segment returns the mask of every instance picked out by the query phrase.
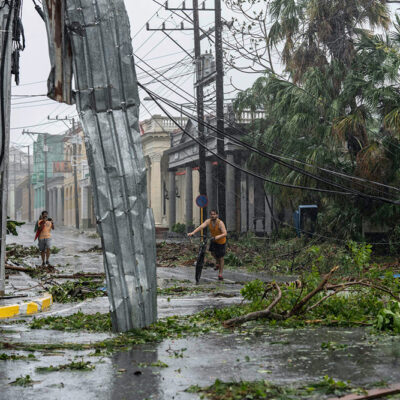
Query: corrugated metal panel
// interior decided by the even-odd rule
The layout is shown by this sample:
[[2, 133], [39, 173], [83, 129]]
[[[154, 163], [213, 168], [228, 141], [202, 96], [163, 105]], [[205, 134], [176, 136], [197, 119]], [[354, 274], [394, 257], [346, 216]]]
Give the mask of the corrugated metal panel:
[[155, 230], [152, 212], [147, 206], [146, 173], [138, 123], [139, 101], [128, 17], [123, 0], [65, 0], [65, 14], [72, 45], [77, 105], [84, 130], [95, 204], [95, 212], [101, 234], [113, 326], [114, 330], [119, 332], [147, 326], [155, 321], [157, 316], [155, 255]]
[[46, 19], [47, 34], [49, 39], [49, 50], [51, 66], [51, 71], [48, 80], [48, 96], [52, 99], [69, 104], [74, 104], [75, 102], [72, 90], [72, 50], [65, 24], [65, 4], [63, 0], [45, 0], [43, 3], [43, 9]]

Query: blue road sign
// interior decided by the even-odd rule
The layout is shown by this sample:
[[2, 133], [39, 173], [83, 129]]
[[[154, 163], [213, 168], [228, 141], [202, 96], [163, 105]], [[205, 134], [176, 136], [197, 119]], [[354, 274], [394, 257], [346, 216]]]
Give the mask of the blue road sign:
[[207, 207], [208, 203], [208, 199], [207, 196], [203, 195], [199, 195], [196, 199], [196, 205], [201, 208], [203, 208]]

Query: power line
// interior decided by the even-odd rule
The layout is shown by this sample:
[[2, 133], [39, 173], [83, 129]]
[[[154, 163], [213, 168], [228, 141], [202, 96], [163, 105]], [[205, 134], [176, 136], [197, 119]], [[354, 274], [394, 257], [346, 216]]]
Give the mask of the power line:
[[[143, 71], [147, 72], [148, 75], [152, 77], [165, 86], [170, 90], [173, 91], [171, 88], [166, 85], [159, 79], [153, 76], [152, 74], [140, 67], [139, 68], [143, 69]], [[157, 71], [147, 63], [145, 61], [145, 64], [156, 72], [160, 75], [167, 79], [164, 74], [161, 73]], [[178, 89], [185, 93], [194, 98], [195, 97], [180, 87], [178, 87]], [[362, 193], [351, 189], [347, 189], [346, 187], [346, 190], [350, 190], [355, 193]], [[338, 185], [335, 183], [333, 183], [334, 186], [338, 186], [344, 188], [342, 185]], [[242, 133], [241, 129], [240, 132], [235, 126], [234, 129], [238, 131], [240, 133]], [[333, 185], [332, 184], [325, 180], [325, 183], [329, 184]], [[310, 176], [314, 174], [310, 174], [305, 171], [305, 173], [309, 175]], [[298, 169], [298, 172], [300, 172], [305, 170]], [[175, 86], [176, 86], [172, 81], [168, 81], [171, 83]], [[373, 196], [377, 199], [380, 198], [377, 196]], [[323, 179], [318, 177], [317, 179], [319, 180]], [[228, 120], [229, 125], [232, 125]], [[212, 130], [215, 127], [211, 127]], [[326, 168], [325, 171], [329, 171]], [[366, 195], [362, 194], [360, 195], [364, 196]], [[383, 200], [387, 202], [387, 199]], [[295, 169], [291, 167], [290, 167], [288, 168]], [[269, 154], [267, 157], [269, 158]], [[173, 93], [177, 94], [176, 92]], [[188, 100], [187, 98], [184, 99]], [[247, 144], [244, 145], [248, 146]], [[237, 140], [237, 138], [234, 139]], [[259, 151], [258, 148], [257, 151]], [[382, 185], [384, 184], [379, 184]]]
[[[385, 185], [378, 182], [370, 181], [367, 180], [362, 178], [354, 177], [341, 173], [337, 173], [335, 174], [339, 174], [343, 177], [345, 176], [348, 178], [353, 178], [353, 179], [378, 185], [386, 187], [390, 187], [387, 185]], [[156, 78], [150, 73], [142, 68], [144, 72], [145, 72], [150, 76], [157, 80], [157, 81], [165, 86], [170, 90], [173, 91], [168, 86], [163, 83], [160, 79]], [[174, 84], [172, 81], [168, 81], [171, 83], [175, 86], [181, 91], [187, 94], [191, 97], [194, 98], [194, 96], [183, 89]], [[169, 79], [165, 77], [165, 75], [157, 71], [147, 63], [146, 62], [144, 63], [154, 71], [165, 78], [167, 80]], [[330, 171], [324, 167], [324, 169], [322, 169], [326, 172]], [[232, 125], [229, 121], [225, 121], [228, 122], [232, 127]], [[296, 162], [302, 163], [300, 161], [296, 160]], [[233, 128], [237, 130], [236, 126]], [[395, 188], [393, 188], [397, 190], [399, 189]], [[318, 168], [322, 168], [320, 167], [315, 167]], [[176, 92], [173, 93], [177, 94]], [[184, 99], [188, 100], [187, 98]], [[237, 131], [240, 132], [241, 134], [241, 131]], [[333, 173], [332, 170], [331, 173]]]
[[38, 124], [26, 126], [18, 127], [9, 128], [12, 130], [17, 130], [30, 128], [35, 127], [49, 125], [53, 125], [59, 122], [60, 121], [50, 121], [50, 122]]
[[231, 166], [239, 170], [269, 183], [277, 185], [294, 189], [300, 189], [318, 192], [346, 195], [350, 196], [354, 196], [354, 194], [349, 192], [342, 192], [325, 189], [314, 188], [294, 185], [274, 181], [267, 178], [263, 176], [243, 168], [218, 155], [218, 154], [201, 142], [195, 137], [186, 131], [171, 115], [159, 102], [155, 97], [153, 92], [152, 92], [147, 89], [139, 83], [138, 84], [141, 88], [146, 91], [153, 100], [159, 107], [175, 124], [181, 130], [194, 141], [205, 148], [208, 151], [222, 161]]
[[[327, 180], [303, 170], [286, 163], [284, 163], [272, 155], [264, 154], [273, 161], [279, 163], [292, 170], [294, 170], [316, 180], [331, 186], [347, 190], [347, 192], [328, 191], [326, 192], [341, 194], [357, 196], [372, 200], [376, 200], [396, 205], [400, 203], [387, 198], [370, 195], [357, 191]], [[169, 100], [164, 99], [148, 89], [143, 87], [140, 83], [139, 86], [143, 88], [164, 112], [166, 112], [159, 102], [155, 100], [157, 98], [161, 101], [167, 104], [172, 108], [177, 109], [175, 106], [170, 104]], [[302, 187], [293, 185], [278, 183], [288, 187], [297, 188], [302, 188], [308, 190], [315, 189], [316, 191], [320, 191], [319, 189]], [[197, 142], [199, 141], [187, 132], [167, 113], [167, 114], [174, 122], [178, 126], [188, 135]], [[273, 184], [279, 184], [274, 181], [268, 179], [257, 174], [252, 175]], [[223, 133], [225, 137], [227, 137], [231, 140], [237, 142], [237, 139], [230, 135], [225, 133]], [[204, 124], [214, 131], [218, 130], [210, 125], [204, 122]], [[239, 144], [244, 147], [249, 146], [243, 142]], [[257, 149], [251, 148], [252, 151], [261, 152]], [[212, 154], [216, 155], [211, 149], [207, 148]], [[246, 172], [253, 174], [250, 170]], [[229, 165], [229, 161], [225, 160]], [[231, 162], [232, 167], [234, 166]], [[327, 190], [320, 190], [323, 191]]]

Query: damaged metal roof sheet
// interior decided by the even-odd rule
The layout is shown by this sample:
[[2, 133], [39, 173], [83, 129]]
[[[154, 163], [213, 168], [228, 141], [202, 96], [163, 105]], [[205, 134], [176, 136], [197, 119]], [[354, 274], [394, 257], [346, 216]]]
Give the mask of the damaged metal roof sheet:
[[111, 316], [114, 331], [120, 332], [146, 327], [157, 320], [157, 300], [155, 236], [154, 218], [147, 202], [146, 173], [139, 128], [139, 98], [130, 32], [130, 25], [123, 0], [45, 0], [45, 12], [48, 29], [52, 64], [52, 72], [49, 80], [50, 98], [70, 104], [73, 100], [71, 88], [72, 64], [75, 81], [75, 90], [77, 106], [84, 131], [97, 224], [101, 236]]
[[72, 50], [67, 27], [65, 25], [65, 4], [64, 0], [45, 0], [43, 3], [43, 9], [45, 16], [49, 47], [49, 51], [51, 66], [51, 71], [48, 80], [48, 97], [59, 102], [63, 102], [71, 105], [75, 103], [74, 96], [72, 90], [72, 78], [73, 74], [72, 61]]

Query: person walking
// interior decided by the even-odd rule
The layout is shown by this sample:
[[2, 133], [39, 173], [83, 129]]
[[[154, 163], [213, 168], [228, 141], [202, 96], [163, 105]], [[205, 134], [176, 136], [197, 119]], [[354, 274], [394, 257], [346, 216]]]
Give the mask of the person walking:
[[48, 217], [48, 211], [42, 211], [41, 215], [39, 220], [35, 226], [35, 230], [36, 234], [35, 239], [38, 238], [38, 245], [41, 256], [42, 262], [42, 266], [46, 266], [46, 265], [50, 266], [49, 260], [50, 256], [51, 242], [51, 231], [54, 230], [54, 224], [52, 219]]
[[210, 210], [210, 218], [208, 219], [202, 224], [193, 231], [187, 234], [190, 237], [194, 235], [201, 230], [207, 228], [209, 229], [211, 236], [211, 241], [209, 249], [216, 261], [216, 265], [215, 269], [219, 270], [218, 279], [223, 281], [224, 258], [226, 251], [226, 241], [227, 233], [225, 225], [223, 221], [218, 218], [218, 214], [217, 210]]

